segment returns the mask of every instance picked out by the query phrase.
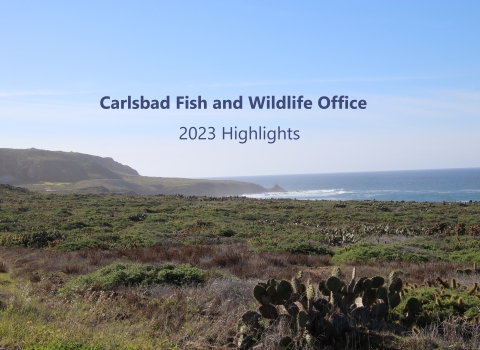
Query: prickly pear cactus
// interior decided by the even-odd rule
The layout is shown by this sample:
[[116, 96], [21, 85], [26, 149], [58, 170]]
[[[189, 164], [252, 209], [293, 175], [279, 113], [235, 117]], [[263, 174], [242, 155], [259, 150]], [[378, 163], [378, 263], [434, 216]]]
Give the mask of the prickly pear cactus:
[[[247, 349], [251, 347], [259, 341], [264, 330], [264, 327], [259, 323], [263, 316], [253, 311], [248, 311], [242, 315], [237, 324], [236, 347], [240, 349]], [[228, 347], [234, 347], [229, 344]]]
[[380, 276], [356, 278], [356, 272], [354, 268], [348, 285], [337, 276], [332, 276], [316, 285], [308, 281], [303, 283], [301, 272], [294, 276], [291, 281], [270, 279], [265, 283], [259, 283], [254, 287], [253, 296], [260, 305], [258, 312], [251, 311], [244, 314], [238, 323], [237, 335], [235, 343], [239, 349], [249, 349], [262, 341], [262, 332], [272, 331], [281, 323], [290, 330], [280, 340], [279, 349], [294, 349], [314, 348], [320, 344], [327, 346], [341, 343], [342, 334], [354, 330], [377, 330], [392, 326], [420, 332], [421, 328], [437, 320], [440, 313], [446, 317], [460, 317], [463, 323], [473, 325], [480, 324], [480, 290], [477, 282], [468, 287], [462, 287], [454, 278], [447, 283], [438, 276], [434, 281], [426, 281], [425, 285], [403, 283], [397, 270], [392, 271], [386, 280]]

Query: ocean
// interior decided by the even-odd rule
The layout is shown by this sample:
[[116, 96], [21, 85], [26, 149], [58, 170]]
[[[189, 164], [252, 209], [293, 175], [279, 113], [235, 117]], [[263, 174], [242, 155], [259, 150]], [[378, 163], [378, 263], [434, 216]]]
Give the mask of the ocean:
[[248, 197], [255, 198], [287, 198], [303, 200], [372, 200], [415, 201], [419, 202], [428, 201], [480, 201], [480, 168], [466, 168], [460, 169], [416, 170], [400, 171], [357, 172], [343, 173], [308, 174], [286, 175], [258, 176], [225, 177], [220, 179], [227, 179], [251, 182], [270, 189], [277, 184], [288, 192], [268, 192], [260, 194], [244, 194]]

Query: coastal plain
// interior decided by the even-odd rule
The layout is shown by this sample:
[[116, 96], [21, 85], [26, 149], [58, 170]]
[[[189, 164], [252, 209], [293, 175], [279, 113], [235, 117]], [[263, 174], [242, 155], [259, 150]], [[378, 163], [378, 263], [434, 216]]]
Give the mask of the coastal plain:
[[[3, 184], [0, 189], [0, 297], [2, 308], [0, 320], [0, 339], [4, 348], [40, 349], [189, 348], [222, 348], [237, 341], [237, 321], [246, 311], [258, 308], [251, 292], [257, 282], [274, 278], [287, 280], [300, 271], [314, 283], [329, 278], [334, 270], [344, 275], [354, 267], [359, 276], [388, 276], [392, 269], [412, 284], [421, 284], [440, 276], [444, 279], [456, 278], [457, 283], [466, 286], [478, 281], [476, 266], [480, 261], [480, 202], [468, 202], [312, 201], [171, 195], [146, 196], [119, 194], [65, 194], [37, 193], [18, 187]], [[388, 334], [381, 338], [385, 348], [413, 348], [421, 344], [444, 345], [454, 341], [446, 337], [434, 339], [428, 327], [420, 335]], [[469, 348], [478, 345], [478, 338], [458, 336], [453, 343]]]

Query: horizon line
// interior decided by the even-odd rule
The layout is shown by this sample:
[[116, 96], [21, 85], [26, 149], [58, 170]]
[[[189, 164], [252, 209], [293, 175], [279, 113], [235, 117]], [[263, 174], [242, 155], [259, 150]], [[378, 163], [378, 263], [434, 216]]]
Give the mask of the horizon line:
[[292, 174], [294, 173], [286, 174], [280, 174], [258, 175], [251, 175], [229, 176], [217, 176], [194, 178], [197, 179], [219, 179], [236, 178], [259, 177], [282, 176], [290, 176], [313, 175], [340, 174], [372, 173], [387, 172], [403, 172], [426, 171], [454, 170], [469, 170], [480, 169], [480, 166], [476, 167], [466, 167], [444, 168], [439, 168], [417, 169], [408, 169], [386, 170], [378, 170], [356, 171], [329, 172], [317, 173], [300, 173]]

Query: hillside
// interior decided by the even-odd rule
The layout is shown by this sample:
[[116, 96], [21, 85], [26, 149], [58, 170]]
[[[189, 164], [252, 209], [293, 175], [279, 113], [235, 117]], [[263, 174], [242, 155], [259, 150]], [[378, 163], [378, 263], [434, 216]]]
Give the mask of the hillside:
[[268, 190], [260, 186], [250, 183], [238, 181], [204, 180], [177, 178], [161, 178], [140, 176], [137, 171], [130, 167], [119, 163], [108, 157], [105, 158], [86, 154], [72, 152], [50, 151], [34, 149], [11, 149], [1, 148], [0, 153], [0, 183], [21, 186], [33, 191], [44, 192], [69, 193], [120, 193], [150, 195], [163, 194], [176, 194], [204, 196], [222, 196], [241, 195], [247, 193], [261, 193]]
[[25, 184], [36, 183], [44, 181], [53, 182], [75, 182], [92, 179], [122, 179], [120, 174], [139, 175], [137, 171], [129, 167], [116, 162], [111, 158], [107, 158], [72, 152], [49, 151], [36, 149], [10, 149], [2, 148], [0, 151], [0, 182], [14, 184]]

